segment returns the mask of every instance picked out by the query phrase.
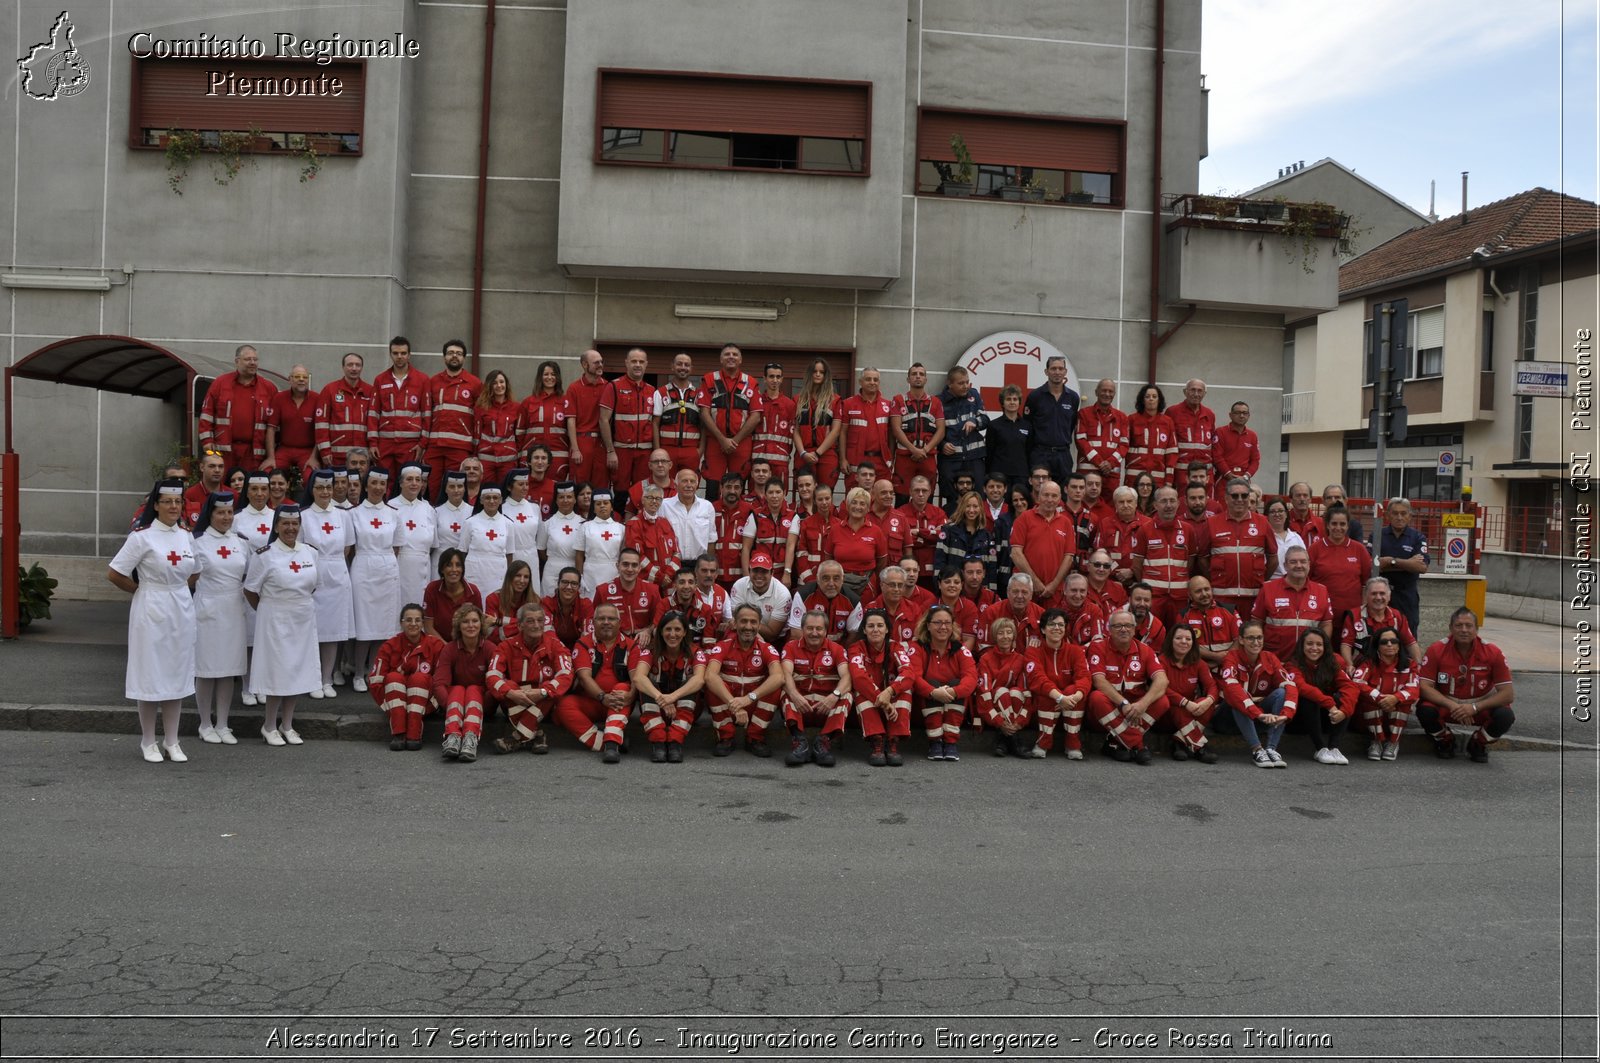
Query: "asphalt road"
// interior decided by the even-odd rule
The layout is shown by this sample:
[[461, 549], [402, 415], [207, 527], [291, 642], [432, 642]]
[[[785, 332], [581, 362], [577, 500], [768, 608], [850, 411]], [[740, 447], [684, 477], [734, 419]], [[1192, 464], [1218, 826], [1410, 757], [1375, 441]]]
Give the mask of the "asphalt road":
[[[366, 1032], [369, 1043], [333, 1055], [728, 1058], [727, 1031], [796, 1031], [806, 1048], [745, 1046], [757, 1058], [995, 1056], [991, 1045], [954, 1047], [949, 1036], [1012, 1035], [1011, 1056], [1223, 1054], [1358, 1057], [1594, 1054], [1596, 765], [1594, 754], [1503, 754], [1486, 766], [1416, 757], [1395, 764], [1262, 772], [1231, 759], [1220, 765], [996, 760], [970, 752], [961, 764], [789, 769], [745, 755], [655, 767], [635, 754], [611, 769], [572, 749], [446, 765], [434, 753], [394, 754], [374, 743], [326, 741], [295, 748], [189, 746], [190, 764], [145, 765], [131, 736], [1, 732], [0, 749], [7, 901], [0, 916], [0, 1008], [4, 1055], [331, 1056], [292, 1037]], [[1249, 1049], [1245, 1026], [1328, 1036], [1285, 1052]]]

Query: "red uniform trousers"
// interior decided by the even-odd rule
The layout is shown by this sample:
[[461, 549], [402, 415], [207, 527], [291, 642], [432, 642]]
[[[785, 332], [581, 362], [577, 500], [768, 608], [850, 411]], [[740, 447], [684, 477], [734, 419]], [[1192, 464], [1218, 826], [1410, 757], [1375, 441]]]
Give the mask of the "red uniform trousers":
[[712, 438], [707, 437], [706, 444], [705, 467], [703, 475], [709, 482], [720, 482], [721, 478], [731, 471], [748, 478], [753, 450], [753, 439], [748, 436], [735, 448], [733, 455], [725, 454], [719, 444]]
[[797, 705], [789, 698], [784, 698], [783, 713], [786, 726], [792, 730], [798, 729], [802, 731], [809, 726], [819, 726], [823, 735], [842, 733], [845, 729], [850, 703], [847, 695], [839, 700], [831, 711], [823, 712], [804, 709]]
[[651, 447], [648, 442], [643, 444], [631, 444], [619, 443], [614, 446], [617, 459], [617, 468], [612, 480], [615, 490], [626, 491], [650, 476], [648, 461]]
[[228, 456], [229, 467], [239, 467], [249, 472], [256, 471], [261, 463], [262, 458], [256, 456], [253, 445], [248, 442], [242, 444], [234, 444], [225, 452]]
[[314, 450], [310, 447], [294, 447], [276, 446], [274, 453], [274, 458], [279, 468], [288, 469], [294, 467], [300, 467], [303, 480], [307, 479], [310, 473], [309, 462]]
[[661, 448], [668, 454], [672, 461], [673, 476], [682, 469], [690, 469], [704, 476], [703, 463], [700, 457], [698, 446], [693, 444], [686, 446], [665, 446]]
[[[747, 739], [765, 741], [770, 722], [777, 710], [777, 693], [773, 692], [764, 700], [752, 704], [748, 710]], [[727, 704], [711, 705], [712, 720], [719, 740], [730, 741], [735, 737], [737, 726], [735, 715]], [[764, 668], [759, 675], [747, 678], [731, 674], [726, 670], [721, 673], [722, 681], [734, 698], [741, 697], [754, 690], [768, 679]]]
[[[980, 718], [989, 725], [1003, 731], [1005, 724], [1013, 724], [1019, 729], [1026, 728], [1035, 722], [1034, 701], [1029, 695], [1025, 685], [1020, 682], [1015, 686], [1000, 686], [980, 692], [978, 710], [975, 714], [975, 721]], [[1052, 712], [1051, 721], [1053, 731], [1054, 716]]]
[[682, 744], [691, 730], [698, 714], [699, 696], [692, 696], [677, 701], [666, 707], [671, 710], [670, 718], [661, 705], [652, 700], [640, 700], [639, 705], [639, 718], [647, 741], [654, 743]]
[[926, 477], [930, 484], [930, 488], [937, 489], [938, 481], [938, 460], [936, 455], [931, 454], [922, 461], [915, 461], [908, 451], [896, 453], [892, 479], [897, 496], [909, 496], [912, 478], [919, 475]]
[[581, 461], [577, 455], [572, 456], [569, 468], [569, 477], [573, 483], [588, 484], [596, 490], [609, 489], [619, 485], [625, 496], [626, 484], [619, 479], [614, 486], [605, 458], [605, 452], [598, 438], [586, 441], [580, 438]]
[[486, 692], [482, 686], [472, 685], [454, 685], [449, 688], [445, 706], [445, 735], [460, 734], [481, 736]]
[[[630, 715], [631, 703], [617, 709], [608, 709], [599, 701], [578, 690], [579, 684], [575, 682], [573, 690], [555, 701], [551, 716], [590, 750], [600, 751], [605, 742], [623, 743], [625, 728]], [[605, 692], [629, 687], [627, 681], [615, 681], [608, 683], [604, 677], [595, 676], [596, 683]]]
[[[427, 497], [431, 499], [439, 497], [445, 472], [459, 469], [461, 464], [472, 453], [468, 447], [455, 447], [447, 448], [431, 446], [424, 451], [423, 464], [429, 467]], [[485, 482], [498, 484], [503, 482], [505, 473], [501, 472], [497, 478], [491, 478], [489, 466], [485, 461], [484, 466]], [[506, 471], [510, 468], [508, 463]]]
[[406, 440], [398, 443], [390, 442], [374, 451], [373, 467], [382, 469], [390, 473], [389, 488], [390, 496], [398, 493], [399, 470], [403, 465], [418, 460], [414, 457], [417, 443], [421, 440]]
[[910, 737], [912, 704], [908, 695], [897, 694], [890, 707], [895, 711], [895, 719], [889, 720], [885, 712], [875, 701], [863, 700], [857, 703], [856, 708], [863, 735], [868, 738], [884, 735], [897, 738]]
[[[835, 447], [819, 456], [815, 465], [808, 468], [814, 475], [818, 486], [826, 486], [832, 489], [837, 486], [839, 475], [840, 461]], [[797, 471], [807, 471], [808, 467], [803, 465], [797, 466]]]
[[[1098, 689], [1091, 689], [1088, 699], [1087, 722], [1096, 730], [1106, 732], [1130, 750], [1141, 748], [1144, 744], [1144, 736], [1155, 724], [1167, 714], [1170, 706], [1170, 699], [1164, 696], [1156, 700], [1145, 712], [1134, 718], [1126, 718], [1121, 709], [1106, 695]], [[1130, 700], [1136, 700], [1144, 695], [1142, 691], [1133, 696]]]
[[1154, 718], [1155, 726], [1146, 730], [1159, 730], [1172, 733], [1192, 751], [1202, 749], [1207, 743], [1205, 729], [1215, 714], [1221, 698], [1214, 699], [1213, 704], [1202, 713], [1196, 714], [1180, 706], [1173, 696], [1169, 695], [1164, 699], [1169, 706], [1165, 714]]
[[420, 671], [408, 674], [397, 670], [382, 675], [382, 693], [378, 697], [379, 705], [387, 713], [392, 736], [402, 736], [411, 741], [421, 741], [424, 717], [433, 708], [430, 673]]

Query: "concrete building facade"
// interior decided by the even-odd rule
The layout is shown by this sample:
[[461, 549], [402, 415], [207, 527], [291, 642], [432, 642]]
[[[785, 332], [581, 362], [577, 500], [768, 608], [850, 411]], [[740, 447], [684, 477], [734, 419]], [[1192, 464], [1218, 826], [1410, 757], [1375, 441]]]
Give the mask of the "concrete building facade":
[[[1250, 400], [1264, 455], [1277, 454], [1283, 321], [1335, 305], [1334, 278], [1258, 248], [1250, 270], [1223, 269], [1240, 252], [1190, 254], [1183, 267], [1191, 281], [1216, 270], [1196, 296], [1153, 274], [1173, 252], [1171, 197], [1194, 192], [1205, 141], [1199, 4], [1153, 0], [1025, 1], [976, 7], [951, 0], [750, 0], [543, 0], [489, 5], [486, 0], [377, 0], [357, 6], [216, 4], [192, 0], [126, 0], [73, 12], [75, 47], [88, 84], [70, 97], [15, 99], [16, 137], [0, 137], [0, 187], [17, 205], [0, 223], [7, 272], [107, 279], [107, 291], [9, 288], [0, 301], [0, 334], [10, 365], [62, 337], [111, 334], [228, 361], [236, 344], [254, 343], [269, 370], [307, 363], [317, 387], [333, 378], [346, 350], [363, 353], [371, 380], [394, 333], [410, 336], [421, 369], [434, 373], [446, 338], [469, 338], [478, 371], [506, 369], [517, 395], [527, 394], [537, 361], [555, 358], [570, 382], [581, 350], [645, 346], [655, 375], [682, 349], [710, 364], [724, 341], [744, 345], [747, 364], [826, 357], [847, 389], [851, 370], [876, 365], [894, 394], [914, 360], [938, 375], [986, 335], [1022, 331], [1068, 354], [1077, 380], [1116, 379], [1124, 410], [1151, 368], [1172, 402], [1192, 376], [1208, 380], [1214, 407]], [[328, 133], [281, 100], [255, 100], [235, 128], [267, 133], [231, 182], [211, 181], [217, 157], [201, 153], [176, 196], [155, 120], [160, 56], [136, 57], [129, 43], [140, 41], [264, 41], [269, 65], [281, 33], [312, 41], [415, 43], [414, 59], [372, 54], [340, 67], [361, 89], [357, 131], [343, 125], [306, 181], [302, 134]], [[107, 555], [119, 544], [133, 500], [148, 489], [151, 462], [182, 446], [183, 405], [18, 380], [12, 422], [22, 463], [24, 550]], [[17, 56], [49, 35], [60, 8], [19, 0], [18, 18], [0, 29]], [[977, 165], [974, 194], [951, 191], [949, 129], [964, 133]], [[328, 68], [287, 61], [249, 70], [317, 75]], [[250, 64], [216, 57], [184, 61], [221, 72]], [[685, 316], [683, 306], [740, 310], [724, 317]], [[1037, 384], [1043, 368], [1023, 360], [1012, 370]]]

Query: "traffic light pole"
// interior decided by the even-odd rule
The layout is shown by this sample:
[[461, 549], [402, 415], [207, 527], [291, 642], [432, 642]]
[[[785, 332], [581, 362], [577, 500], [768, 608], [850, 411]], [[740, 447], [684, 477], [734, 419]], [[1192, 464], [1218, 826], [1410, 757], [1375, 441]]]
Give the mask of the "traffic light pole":
[[1392, 390], [1392, 349], [1394, 305], [1386, 302], [1380, 305], [1378, 369], [1374, 392], [1373, 420], [1377, 428], [1373, 494], [1374, 504], [1371, 527], [1373, 532], [1370, 548], [1376, 558], [1381, 540], [1385, 499], [1385, 472], [1386, 444], [1389, 433], [1389, 409]]

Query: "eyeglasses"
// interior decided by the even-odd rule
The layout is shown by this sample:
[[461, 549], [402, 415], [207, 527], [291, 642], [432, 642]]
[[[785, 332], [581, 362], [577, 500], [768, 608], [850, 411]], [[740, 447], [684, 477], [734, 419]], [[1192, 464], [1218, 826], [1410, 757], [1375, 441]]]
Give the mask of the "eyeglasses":
[[1255, 642], [1264, 640], [1264, 636], [1261, 634], [1255, 634], [1253, 635], [1242, 635], [1239, 637], [1240, 641], [1248, 641]]
[[1090, 567], [1097, 568], [1111, 568], [1112, 564], [1108, 562], [1090, 562]]
[[1241, 500], [1246, 500], [1250, 497], [1248, 493], [1243, 493], [1231, 492], [1227, 495], [1230, 499]]
[[1377, 644], [1381, 646], [1386, 645], [1398, 646], [1400, 644], [1398, 639], [1391, 639], [1380, 639]]

